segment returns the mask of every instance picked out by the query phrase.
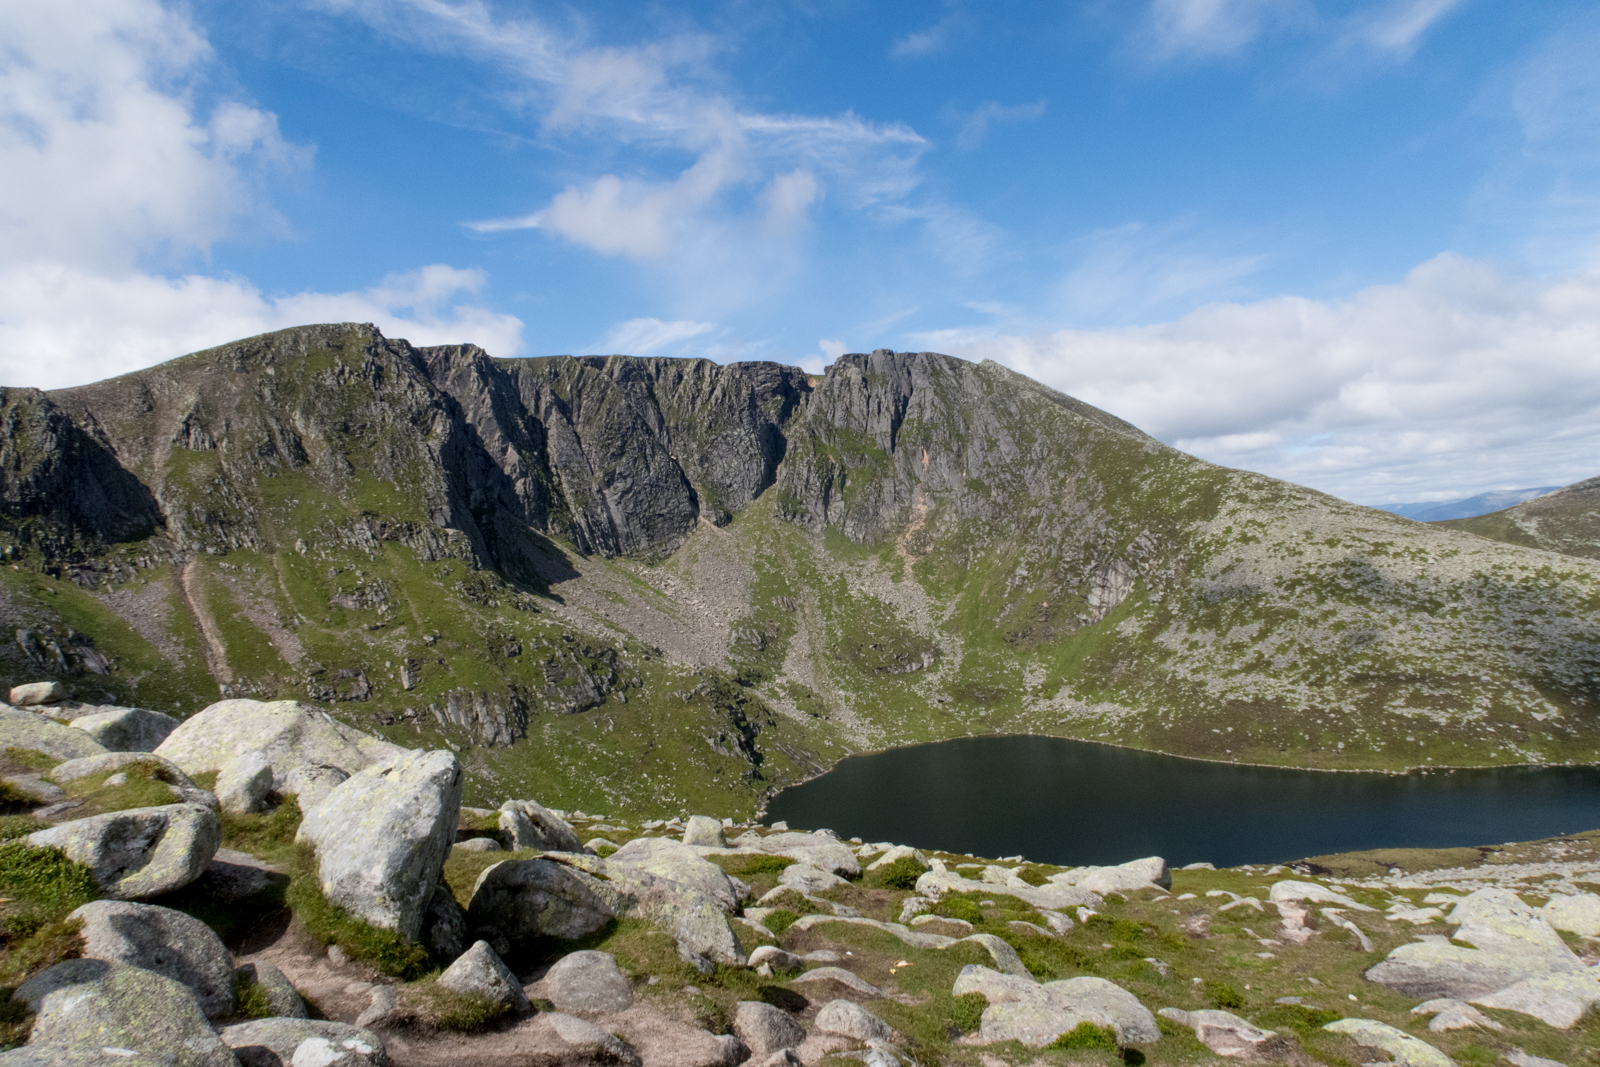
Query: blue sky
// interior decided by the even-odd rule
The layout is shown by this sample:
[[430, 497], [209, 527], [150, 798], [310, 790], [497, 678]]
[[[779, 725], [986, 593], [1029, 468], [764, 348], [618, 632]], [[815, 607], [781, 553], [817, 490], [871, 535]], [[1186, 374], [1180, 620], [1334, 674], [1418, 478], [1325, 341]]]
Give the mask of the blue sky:
[[606, 352], [824, 364], [842, 352], [892, 346], [995, 359], [1118, 414], [1185, 450], [1373, 504], [1568, 482], [1600, 471], [1600, 15], [1592, 3], [1471, 0], [1100, 0], [1023, 4], [794, 2], [540, 4], [455, 0], [261, 0], [253, 3], [84, 0], [67, 6], [0, 0], [0, 381], [49, 387], [94, 380], [235, 337], [300, 322], [358, 318], [419, 343], [476, 341], [498, 356]]

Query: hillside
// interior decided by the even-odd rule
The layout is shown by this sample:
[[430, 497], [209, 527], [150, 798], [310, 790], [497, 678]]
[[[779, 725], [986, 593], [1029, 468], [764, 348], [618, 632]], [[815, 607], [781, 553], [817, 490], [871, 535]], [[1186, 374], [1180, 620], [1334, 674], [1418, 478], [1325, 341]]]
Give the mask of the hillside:
[[763, 794], [855, 751], [980, 732], [1045, 732], [1216, 759], [1335, 769], [1600, 760], [1600, 722], [1592, 709], [1600, 671], [1600, 572], [1590, 562], [1409, 521], [1254, 474], [1219, 468], [1167, 447], [1121, 421], [999, 366], [926, 353], [846, 355], [819, 377], [776, 364], [602, 357], [494, 360], [472, 345], [421, 349], [350, 324], [298, 328], [238, 342], [121, 378], [64, 391], [0, 391], [0, 502], [12, 566], [0, 570], [5, 625], [19, 635], [0, 655], [0, 684], [59, 675], [86, 701], [114, 699], [187, 715], [222, 694], [313, 699], [364, 730], [463, 753], [470, 803], [522, 794], [595, 811], [751, 810]]
[[1600, 478], [1591, 478], [1566, 487], [1557, 491], [1487, 515], [1452, 521], [1445, 525], [1505, 543], [1522, 545], [1589, 559], [1600, 559]]

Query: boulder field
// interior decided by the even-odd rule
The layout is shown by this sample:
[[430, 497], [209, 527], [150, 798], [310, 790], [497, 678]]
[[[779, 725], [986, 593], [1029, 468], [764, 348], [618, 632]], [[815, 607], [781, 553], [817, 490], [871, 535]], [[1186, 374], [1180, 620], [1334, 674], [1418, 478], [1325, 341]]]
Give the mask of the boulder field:
[[0, 1063], [322, 1067], [491, 1064], [772, 1067], [860, 1061], [875, 1067], [1082, 1063], [1483, 1064], [1590, 1065], [1600, 1047], [1600, 833], [1475, 854], [1405, 852], [1405, 864], [1324, 858], [1290, 865], [1171, 869], [1159, 856], [1084, 867], [963, 856], [931, 848], [692, 815], [638, 822], [507, 798], [498, 809], [462, 806], [467, 777], [455, 752], [406, 750], [359, 733], [306, 704], [225, 700], [170, 728], [108, 707], [61, 722], [58, 694], [43, 689], [0, 711], [9, 815], [0, 818], [0, 992], [11, 1004]]

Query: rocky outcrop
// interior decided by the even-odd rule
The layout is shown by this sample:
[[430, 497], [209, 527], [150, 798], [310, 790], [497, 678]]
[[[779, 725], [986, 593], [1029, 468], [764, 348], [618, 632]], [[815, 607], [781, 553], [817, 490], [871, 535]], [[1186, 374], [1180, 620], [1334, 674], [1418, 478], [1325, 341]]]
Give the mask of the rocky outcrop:
[[491, 866], [479, 876], [466, 912], [468, 925], [474, 932], [489, 927], [514, 941], [543, 936], [574, 940], [598, 929], [617, 916], [615, 895], [607, 891], [605, 884], [588, 873], [547, 858], [522, 861], [508, 860]]
[[304, 765], [333, 767], [349, 775], [380, 761], [389, 760], [406, 750], [337, 722], [319, 708], [293, 701], [262, 702], [237, 698], [214, 703], [181, 724], [155, 751], [192, 775], [217, 772], [239, 757], [254, 752], [266, 758], [273, 768], [273, 789], [285, 790], [290, 773]]
[[409, 939], [416, 938], [454, 836], [463, 785], [463, 772], [453, 753], [436, 751], [406, 753], [363, 769], [333, 790], [305, 817], [295, 839], [315, 847], [320, 887], [328, 898], [370, 925], [397, 931]]
[[28, 845], [58, 847], [70, 858], [89, 867], [104, 894], [119, 900], [142, 900], [186, 886], [200, 877], [221, 844], [221, 827], [216, 814], [209, 807], [184, 803], [156, 807], [136, 808], [68, 822], [29, 835]]

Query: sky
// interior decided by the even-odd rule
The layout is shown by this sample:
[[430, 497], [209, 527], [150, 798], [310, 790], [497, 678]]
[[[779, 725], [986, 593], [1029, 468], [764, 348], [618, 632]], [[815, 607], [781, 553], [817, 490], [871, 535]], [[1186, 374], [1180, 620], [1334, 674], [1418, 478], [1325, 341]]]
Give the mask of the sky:
[[1600, 20], [1589, 0], [1039, 0], [1024, 4], [826, 0], [544, 3], [485, 0], [72, 0], [0, 0], [0, 383], [51, 388], [95, 381], [254, 333], [310, 322], [369, 321], [414, 343], [476, 342], [498, 357], [588, 353], [774, 360], [818, 370], [843, 353], [888, 347], [994, 360], [1114, 413], [1179, 449], [1365, 503], [1449, 499], [1497, 489], [1563, 484], [1600, 474]]

